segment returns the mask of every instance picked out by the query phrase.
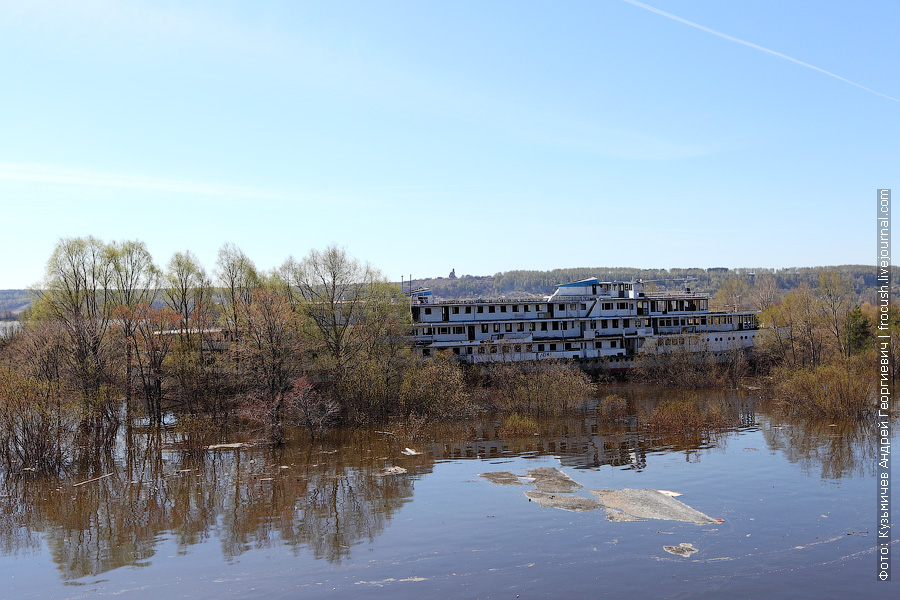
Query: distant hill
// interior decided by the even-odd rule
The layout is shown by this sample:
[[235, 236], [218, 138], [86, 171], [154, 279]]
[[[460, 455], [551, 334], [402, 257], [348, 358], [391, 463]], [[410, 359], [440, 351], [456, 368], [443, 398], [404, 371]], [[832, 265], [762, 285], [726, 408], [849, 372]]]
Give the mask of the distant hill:
[[[457, 299], [541, 296], [552, 294], [557, 284], [593, 277], [603, 280], [626, 280], [641, 279], [661, 290], [678, 290], [688, 286], [694, 291], [713, 295], [725, 281], [734, 277], [742, 278], [750, 285], [756, 277], [772, 274], [780, 291], [784, 294], [804, 283], [814, 287], [818, 285], [819, 273], [827, 269], [835, 269], [849, 279], [860, 302], [876, 303], [876, 291], [879, 284], [875, 267], [871, 265], [842, 265], [830, 267], [798, 267], [782, 269], [748, 268], [731, 269], [727, 268], [641, 269], [623, 267], [567, 268], [547, 271], [515, 270], [483, 276], [466, 275], [449, 277], [427, 278], [403, 282], [403, 290], [419, 287], [430, 287], [438, 298]], [[30, 305], [31, 297], [27, 290], [0, 290], [0, 319], [15, 318]], [[892, 268], [892, 281], [900, 284], [900, 266]]]
[[26, 290], [0, 290], [0, 319], [14, 319], [30, 305], [31, 301], [31, 294]]
[[[833, 268], [849, 279], [860, 301], [875, 302], [875, 295], [878, 285], [876, 268], [871, 265], [841, 265], [830, 267], [798, 267], [782, 269], [748, 268], [731, 269], [727, 268], [641, 269], [622, 267], [570, 268], [545, 271], [516, 270], [497, 273], [491, 276], [470, 276], [415, 279], [411, 282], [412, 287], [429, 287], [437, 297], [448, 299], [503, 297], [542, 296], [552, 294], [557, 284], [593, 277], [603, 280], [626, 280], [641, 279], [661, 290], [676, 290], [688, 287], [695, 291], [713, 295], [726, 280], [736, 277], [746, 280], [749, 285], [758, 277], [772, 274], [780, 291], [786, 293], [804, 283], [816, 288], [820, 272]], [[892, 281], [900, 284], [900, 267], [892, 267]], [[410, 282], [404, 282], [404, 289], [409, 289]]]

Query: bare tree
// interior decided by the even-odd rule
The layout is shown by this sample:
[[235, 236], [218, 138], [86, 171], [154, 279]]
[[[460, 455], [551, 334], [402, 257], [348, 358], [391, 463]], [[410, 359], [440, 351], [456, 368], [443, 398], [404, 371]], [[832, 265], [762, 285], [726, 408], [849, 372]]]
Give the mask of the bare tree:
[[242, 321], [239, 312], [240, 306], [248, 306], [250, 301], [253, 290], [259, 286], [260, 279], [254, 264], [237, 246], [231, 243], [226, 243], [219, 251], [218, 255], [216, 275], [222, 288], [224, 309], [227, 316], [228, 326], [233, 332], [235, 338], [240, 337]]

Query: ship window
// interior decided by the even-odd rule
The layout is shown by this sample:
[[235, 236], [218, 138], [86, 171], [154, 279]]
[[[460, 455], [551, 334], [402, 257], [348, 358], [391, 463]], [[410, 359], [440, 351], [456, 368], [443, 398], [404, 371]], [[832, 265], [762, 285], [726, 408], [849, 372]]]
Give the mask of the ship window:
[[611, 325], [612, 329], [613, 327], [614, 329], [619, 327], [619, 323], [618, 319], [613, 319]]
[[558, 346], [554, 343], [550, 343], [552, 344], [549, 344], [549, 351], [556, 351], [557, 348], [555, 347]]
[[539, 352], [543, 352], [545, 347], [544, 344], [538, 344], [537, 347], [537, 351]]
[[466, 349], [466, 353], [467, 355], [471, 355], [472, 353], [472, 347], [467, 347]]
[[483, 313], [484, 311], [484, 307], [482, 306], [478, 306], [477, 309], [477, 313]]
[[466, 306], [465, 309], [465, 313], [467, 314], [471, 314], [471, 308], [470, 306]]
[[517, 326], [517, 331], [520, 332], [524, 332], [524, 323], [518, 323]]
[[565, 304], [561, 304], [563, 303], [559, 304], [559, 310], [565, 310]]
[[488, 331], [489, 326], [486, 324], [482, 324], [481, 327], [481, 332], [486, 334]]
[[623, 322], [623, 328], [629, 328], [630, 326], [629, 321], [631, 320], [627, 319], [624, 319]]
[[574, 304], [570, 304], [569, 307], [570, 310], [575, 310], [576, 308], [576, 304], [572, 303]]
[[607, 329], [608, 327], [608, 320], [604, 319], [602, 320], [601, 321], [601, 328], [603, 329]]
[[453, 333], [457, 335], [464, 334], [465, 332], [465, 328], [463, 327], [453, 327]]
[[507, 323], [506, 325], [505, 323], [505, 332], [512, 332], [512, 325], [511, 323]]
[[559, 330], [559, 322], [557, 321], [553, 321], [552, 324], [552, 329], [555, 330]]
[[505, 305], [501, 305], [500, 308], [500, 312], [507, 312], [507, 306]]
[[526, 305], [528, 304], [524, 305], [524, 312], [530, 312], [531, 310], [531, 309], [530, 305]]
[[613, 348], [617, 348], [617, 342], [618, 341], [614, 340], [610, 342], [610, 347]]
[[564, 330], [564, 331], [568, 329], [568, 322], [564, 321], [562, 323], [562, 330]]
[[424, 311], [426, 315], [430, 315], [431, 313], [431, 309], [429, 308], [425, 308]]
[[533, 322], [528, 324], [529, 326], [529, 331], [534, 332], [535, 330], [535, 322], [534, 324]]
[[459, 314], [459, 307], [452, 307], [452, 313], [455, 314]]
[[601, 341], [596, 343], [596, 348], [601, 349], [603, 348], [603, 342]]
[[495, 313], [496, 309], [497, 308], [493, 305], [490, 305], [488, 308], [489, 313]]
[[606, 311], [607, 310], [612, 310], [613, 306], [613, 303], [609, 302], [611, 303], [602, 303], [602, 310]]
[[565, 350], [572, 350], [572, 344], [570, 343], [565, 343]]
[[541, 322], [541, 331], [547, 331], [547, 322]]
[[458, 356], [459, 354], [460, 356], [460, 348], [456, 347], [451, 350], [453, 350], [453, 354]]
[[493, 328], [494, 333], [499, 333], [500, 329], [500, 328], [499, 324], [495, 324], [494, 323]]
[[512, 312], [519, 312], [519, 305], [513, 305], [512, 308]]
[[447, 327], [439, 327], [438, 330], [439, 335], [444, 335], [448, 334], [449, 330], [449, 328]]
[[581, 303], [580, 306], [580, 310], [584, 311], [585, 309], [586, 311], [587, 307], [585, 303]]

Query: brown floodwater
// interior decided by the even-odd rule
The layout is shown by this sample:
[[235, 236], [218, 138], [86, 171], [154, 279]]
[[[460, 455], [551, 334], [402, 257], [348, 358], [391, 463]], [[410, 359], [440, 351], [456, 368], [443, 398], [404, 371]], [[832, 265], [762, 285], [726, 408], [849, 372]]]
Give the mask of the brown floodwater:
[[[180, 450], [173, 433], [134, 432], [130, 443], [74, 467], [62, 478], [46, 478], [29, 471], [5, 475], [0, 486], [0, 598], [371, 598], [552, 598], [565, 597], [706, 598], [887, 597], [896, 587], [875, 578], [877, 431], [871, 423], [812, 422], [778, 417], [750, 394], [705, 392], [692, 394], [624, 385], [613, 390], [628, 400], [629, 416], [611, 424], [590, 410], [565, 417], [538, 419], [539, 434], [504, 437], [501, 418], [423, 428], [415, 436], [400, 425], [364, 431], [337, 431], [313, 442], [299, 430], [284, 449], [250, 445], [190, 453]], [[541, 467], [557, 469], [582, 486], [570, 494], [592, 500], [591, 490], [646, 488], [676, 491], [683, 503], [723, 522], [703, 525], [669, 521], [611, 522], [601, 510], [570, 512], [529, 501], [527, 471]], [[710, 431], [686, 433], [649, 432], [639, 416], [662, 399], [679, 395], [726, 403], [726, 423]], [[499, 485], [478, 475], [500, 470], [518, 475], [520, 485]], [[238, 435], [218, 442], [247, 442]]]

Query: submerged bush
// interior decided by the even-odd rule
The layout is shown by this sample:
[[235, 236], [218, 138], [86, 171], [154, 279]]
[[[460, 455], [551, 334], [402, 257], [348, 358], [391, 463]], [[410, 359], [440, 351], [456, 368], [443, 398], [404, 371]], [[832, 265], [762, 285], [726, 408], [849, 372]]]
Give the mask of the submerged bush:
[[714, 400], [703, 402], [696, 398], [674, 400], [670, 399], [661, 401], [654, 409], [644, 416], [643, 421], [648, 429], [660, 432], [688, 432], [728, 426], [731, 422], [726, 405], [723, 400]]
[[60, 395], [46, 393], [46, 388], [34, 380], [21, 377], [13, 371], [0, 368], [0, 462], [7, 471], [26, 468], [55, 473], [63, 469], [71, 458], [80, 414], [77, 404], [63, 399]]
[[597, 408], [598, 417], [602, 420], [607, 421], [613, 421], [621, 419], [628, 415], [627, 401], [614, 393], [601, 399]]
[[561, 414], [581, 407], [594, 394], [594, 387], [586, 374], [573, 364], [557, 361], [543, 361], [536, 363], [495, 363], [490, 366], [489, 375], [490, 388], [486, 392], [488, 396], [485, 401], [491, 409], [503, 412], [516, 412], [539, 415], [546, 414]]
[[[709, 351], [705, 344], [692, 343], [688, 339], [686, 344], [678, 346], [670, 350], [657, 350], [653, 348], [646, 348], [636, 356], [633, 369], [629, 373], [629, 378], [635, 381], [657, 383], [687, 388], [705, 388], [714, 387], [726, 383], [733, 386], [737, 384], [738, 379], [749, 373], [749, 365], [743, 349], [737, 346], [719, 354]], [[674, 341], [684, 341], [686, 338], [678, 338]]]
[[428, 360], [414, 363], [405, 370], [398, 394], [398, 407], [401, 414], [408, 418], [414, 415], [425, 416], [437, 419], [462, 418], [472, 414], [473, 408], [471, 396], [467, 391], [461, 366], [457, 361], [443, 353], [439, 354]]
[[539, 425], [533, 418], [515, 413], [510, 414], [512, 415], [507, 416], [499, 427], [498, 434], [502, 437], [507, 437], [527, 435], [533, 435], [539, 433]]
[[779, 408], [787, 413], [834, 418], [856, 418], [865, 416], [873, 410], [873, 353], [870, 352], [831, 364], [809, 367], [798, 370], [778, 369], [774, 372], [774, 377], [777, 382], [773, 389]]

